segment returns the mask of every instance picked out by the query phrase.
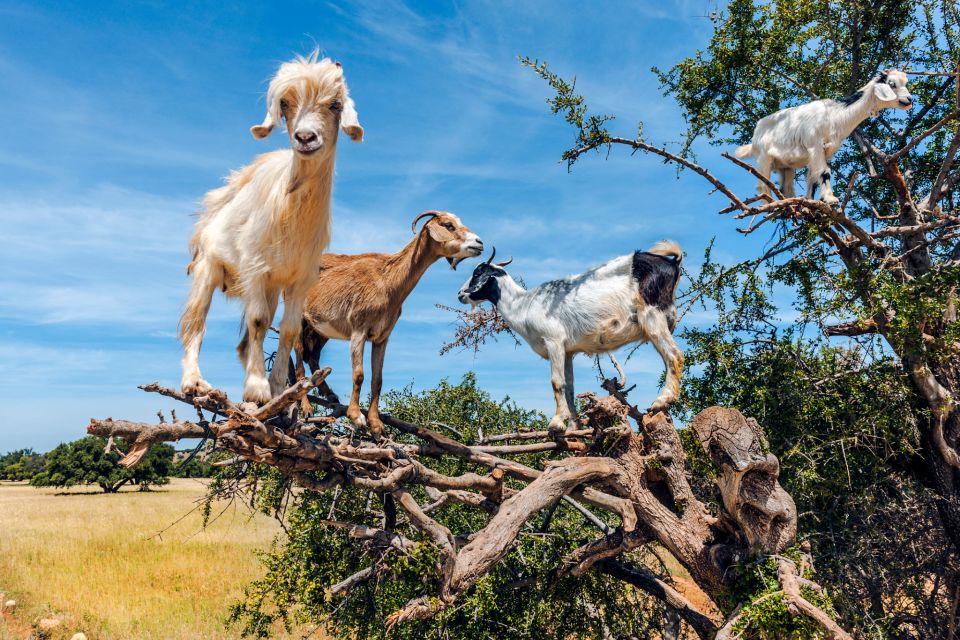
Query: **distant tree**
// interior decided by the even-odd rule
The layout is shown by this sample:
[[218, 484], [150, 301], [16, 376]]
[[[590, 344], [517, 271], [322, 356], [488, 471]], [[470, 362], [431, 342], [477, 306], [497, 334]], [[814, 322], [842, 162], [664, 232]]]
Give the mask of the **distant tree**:
[[44, 455], [36, 453], [31, 449], [20, 449], [0, 455], [0, 479], [4, 480], [17, 481], [29, 480], [44, 468]]
[[70, 487], [75, 485], [92, 484], [99, 485], [104, 492], [114, 493], [127, 484], [137, 485], [142, 490], [148, 490], [150, 486], [168, 484], [175, 449], [171, 445], [161, 444], [152, 446], [140, 464], [135, 469], [127, 469], [116, 464], [122, 455], [113, 450], [105, 452], [107, 441], [103, 438], [89, 436], [76, 441], [59, 445], [47, 454], [43, 471], [34, 475], [29, 483], [34, 486]]

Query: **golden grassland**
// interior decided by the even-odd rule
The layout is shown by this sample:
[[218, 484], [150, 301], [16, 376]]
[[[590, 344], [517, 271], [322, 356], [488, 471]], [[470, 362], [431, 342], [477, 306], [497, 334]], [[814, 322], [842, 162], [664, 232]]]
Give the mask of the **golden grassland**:
[[206, 489], [201, 480], [173, 479], [171, 484], [151, 492], [125, 491], [109, 496], [86, 486], [67, 492], [33, 488], [21, 483], [0, 482], [0, 591], [19, 602], [14, 614], [0, 618], [0, 640], [20, 640], [27, 637], [38, 619], [53, 615], [64, 621], [50, 638], [66, 638], [82, 630], [90, 640], [216, 640], [240, 637], [238, 631], [224, 626], [230, 604], [243, 594], [243, 587], [261, 573], [255, 550], [266, 549], [280, 530], [278, 523], [263, 515], [253, 515], [242, 505], [231, 506], [205, 530], [198, 510], [188, 514]]

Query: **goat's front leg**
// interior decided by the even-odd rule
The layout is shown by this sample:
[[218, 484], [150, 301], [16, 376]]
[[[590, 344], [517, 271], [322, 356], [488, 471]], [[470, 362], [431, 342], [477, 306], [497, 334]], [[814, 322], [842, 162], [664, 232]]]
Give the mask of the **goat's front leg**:
[[350, 345], [350, 352], [352, 364], [352, 374], [353, 384], [350, 402], [346, 412], [348, 418], [356, 427], [364, 427], [366, 423], [359, 406], [359, 401], [361, 388], [364, 377], [363, 366], [363, 361], [364, 347], [366, 339], [366, 333], [362, 331], [358, 331], [351, 334]]
[[650, 406], [648, 412], [663, 411], [676, 401], [679, 395], [680, 381], [684, 359], [682, 353], [674, 339], [664, 313], [656, 309], [648, 309], [643, 324], [649, 339], [663, 360], [666, 370], [666, 374], [664, 386], [658, 397]]
[[830, 168], [827, 163], [823, 147], [815, 147], [808, 150], [809, 157], [807, 169], [807, 198], [815, 199], [815, 191], [819, 187], [821, 200], [830, 205], [838, 205], [839, 199], [832, 193]]
[[279, 327], [279, 342], [273, 362], [273, 366], [270, 376], [270, 389], [273, 395], [279, 395], [288, 385], [289, 361], [291, 350], [299, 340], [301, 329], [304, 304], [304, 296], [295, 290], [286, 290], [284, 294], [284, 312]]
[[371, 432], [375, 436], [379, 436], [383, 431], [384, 426], [379, 414], [379, 402], [382, 385], [382, 372], [384, 361], [387, 340], [385, 339], [380, 342], [372, 342], [371, 365], [371, 394], [370, 405], [367, 416], [367, 423]]
[[263, 342], [271, 320], [269, 299], [272, 296], [261, 288], [250, 287], [244, 297], [245, 302], [246, 338], [238, 349], [245, 369], [245, 378], [243, 396], [244, 402], [265, 403], [271, 398], [270, 386], [266, 378], [263, 349]]
[[569, 408], [567, 398], [567, 383], [565, 372], [566, 353], [563, 345], [555, 342], [548, 342], [546, 346], [551, 367], [551, 382], [555, 398], [556, 412], [548, 424], [548, 430], [553, 434], [561, 434], [567, 429], [568, 423], [572, 422], [573, 417]]
[[219, 284], [218, 280], [214, 277], [214, 271], [207, 260], [201, 260], [193, 267], [193, 279], [188, 299], [180, 323], [180, 337], [184, 347], [184, 354], [181, 362], [182, 368], [181, 390], [187, 394], [203, 394], [212, 388], [202, 377], [199, 365], [199, 355], [205, 331], [205, 322], [210, 306], [213, 293]]

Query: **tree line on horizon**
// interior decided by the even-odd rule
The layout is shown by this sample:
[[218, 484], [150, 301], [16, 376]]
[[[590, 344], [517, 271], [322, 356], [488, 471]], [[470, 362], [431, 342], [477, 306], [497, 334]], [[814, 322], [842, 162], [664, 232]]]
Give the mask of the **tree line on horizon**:
[[158, 444], [151, 446], [142, 463], [133, 469], [126, 469], [117, 464], [122, 455], [117, 448], [126, 449], [126, 443], [119, 439], [108, 449], [108, 439], [92, 436], [88, 436], [71, 442], [62, 443], [45, 453], [36, 452], [31, 447], [0, 454], [0, 481], [26, 482], [35, 487], [67, 488], [80, 485], [96, 485], [106, 493], [116, 493], [125, 485], [135, 485], [142, 491], [169, 483], [169, 478], [208, 478], [214, 475], [215, 469], [209, 461], [191, 455], [192, 450], [178, 451], [170, 444]]

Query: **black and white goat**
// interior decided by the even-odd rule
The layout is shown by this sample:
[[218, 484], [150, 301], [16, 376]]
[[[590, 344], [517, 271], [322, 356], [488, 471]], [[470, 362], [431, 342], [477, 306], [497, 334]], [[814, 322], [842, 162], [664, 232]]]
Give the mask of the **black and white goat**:
[[[761, 119], [756, 125], [751, 144], [740, 146], [734, 154], [741, 158], [750, 156], [756, 158], [759, 172], [769, 179], [772, 171], [777, 170], [781, 175], [781, 190], [785, 197], [794, 197], [795, 170], [807, 166], [807, 198], [814, 198], [819, 186], [821, 200], [833, 206], [839, 202], [832, 190], [828, 163], [846, 139], [863, 120], [886, 108], [911, 109], [912, 97], [906, 87], [908, 78], [903, 71], [887, 70], [879, 73], [858, 91], [842, 99], [823, 99], [782, 110]], [[761, 180], [758, 185], [759, 193], [770, 195], [770, 188]]]
[[459, 292], [459, 301], [475, 305], [487, 300], [494, 305], [509, 327], [523, 338], [538, 355], [550, 361], [552, 383], [557, 409], [549, 424], [552, 431], [561, 431], [574, 424], [576, 413], [573, 383], [573, 357], [578, 353], [594, 354], [611, 352], [625, 344], [650, 341], [662, 358], [666, 367], [666, 381], [663, 389], [649, 410], [663, 410], [677, 400], [683, 356], [672, 335], [676, 322], [675, 291], [679, 280], [682, 251], [675, 242], [663, 241], [646, 250], [618, 257], [578, 275], [547, 282], [528, 291], [513, 280], [504, 268], [510, 261], [494, 264], [495, 249], [490, 258], [476, 267], [472, 275]]

